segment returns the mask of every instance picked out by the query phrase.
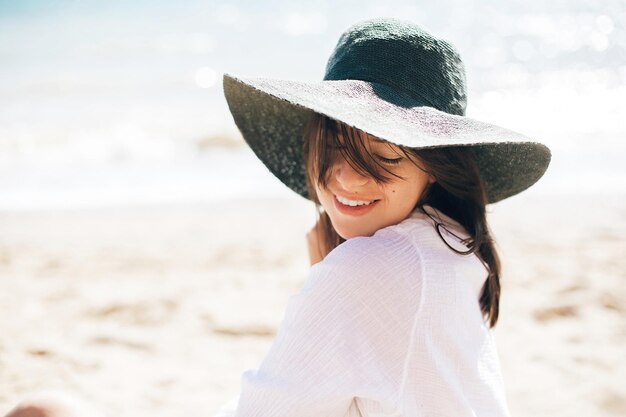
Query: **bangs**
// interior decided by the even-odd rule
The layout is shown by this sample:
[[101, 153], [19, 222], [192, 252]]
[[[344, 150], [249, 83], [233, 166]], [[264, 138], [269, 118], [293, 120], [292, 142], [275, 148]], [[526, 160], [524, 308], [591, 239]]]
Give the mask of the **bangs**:
[[307, 162], [311, 176], [316, 179], [321, 186], [326, 187], [331, 174], [332, 167], [337, 156], [341, 154], [355, 171], [364, 176], [370, 177], [380, 184], [389, 182], [393, 177], [403, 179], [381, 163], [371, 152], [367, 145], [368, 140], [375, 140], [386, 144], [394, 152], [400, 156], [404, 156], [412, 160], [407, 151], [399, 147], [400, 151], [395, 150], [390, 144], [360, 130], [351, 127], [322, 115], [313, 114], [305, 140], [308, 149]]

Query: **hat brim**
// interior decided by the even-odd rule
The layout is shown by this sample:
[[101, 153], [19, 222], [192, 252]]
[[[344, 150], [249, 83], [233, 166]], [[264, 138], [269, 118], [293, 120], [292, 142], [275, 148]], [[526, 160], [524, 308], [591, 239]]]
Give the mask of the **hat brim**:
[[312, 112], [319, 113], [397, 145], [415, 148], [427, 148], [457, 146], [470, 146], [474, 152], [485, 184], [489, 203], [494, 203], [523, 191], [538, 181], [547, 169], [552, 155], [548, 147], [521, 134], [489, 123], [440, 111], [425, 103], [397, 92], [384, 85], [358, 80], [343, 80], [310, 82], [261, 78], [243, 78], [224, 74], [223, 84], [225, 97], [236, 124], [251, 149], [272, 173], [286, 185], [301, 196], [308, 198], [302, 154], [303, 129]]

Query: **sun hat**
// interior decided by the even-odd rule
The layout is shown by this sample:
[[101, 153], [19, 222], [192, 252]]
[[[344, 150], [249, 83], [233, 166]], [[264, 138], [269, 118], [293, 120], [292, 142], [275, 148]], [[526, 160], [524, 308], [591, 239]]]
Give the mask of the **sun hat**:
[[455, 146], [469, 146], [476, 158], [486, 189], [489, 203], [494, 203], [523, 191], [538, 181], [547, 169], [551, 158], [550, 149], [544, 144], [511, 130], [464, 116], [466, 107], [466, 82], [464, 65], [458, 52], [452, 44], [431, 34], [412, 22], [388, 18], [377, 18], [357, 23], [343, 33], [329, 59], [323, 80], [310, 82], [267, 78], [243, 78], [225, 73], [223, 80], [224, 93], [234, 120], [244, 139], [256, 155], [275, 176], [299, 195], [308, 198], [302, 152], [303, 130], [312, 113], [316, 112], [394, 144], [418, 149]]

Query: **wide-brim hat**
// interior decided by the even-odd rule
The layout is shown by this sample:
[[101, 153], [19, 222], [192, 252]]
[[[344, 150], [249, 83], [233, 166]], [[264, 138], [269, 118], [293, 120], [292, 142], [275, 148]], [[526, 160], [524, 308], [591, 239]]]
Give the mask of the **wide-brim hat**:
[[275, 176], [299, 195], [308, 198], [302, 149], [304, 128], [313, 112], [321, 114], [394, 144], [418, 149], [467, 145], [474, 153], [485, 185], [489, 203], [494, 203], [525, 190], [541, 178], [550, 163], [551, 153], [546, 145], [521, 134], [496, 125], [465, 117], [466, 99], [465, 69], [458, 52], [452, 44], [429, 33], [413, 23], [396, 19], [380, 18], [358, 23], [349, 28], [340, 38], [328, 62], [323, 80], [312, 82], [265, 78], [247, 78], [224, 74], [223, 83], [225, 96], [234, 120], [244, 139], [256, 155]]

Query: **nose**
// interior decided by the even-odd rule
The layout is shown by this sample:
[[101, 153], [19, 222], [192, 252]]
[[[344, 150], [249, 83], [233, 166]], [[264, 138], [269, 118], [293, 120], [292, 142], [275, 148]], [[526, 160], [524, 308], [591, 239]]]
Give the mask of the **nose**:
[[363, 175], [357, 171], [348, 163], [344, 157], [339, 157], [336, 162], [333, 171], [334, 176], [336, 180], [341, 186], [345, 190], [349, 191], [359, 187], [367, 185], [371, 178]]

